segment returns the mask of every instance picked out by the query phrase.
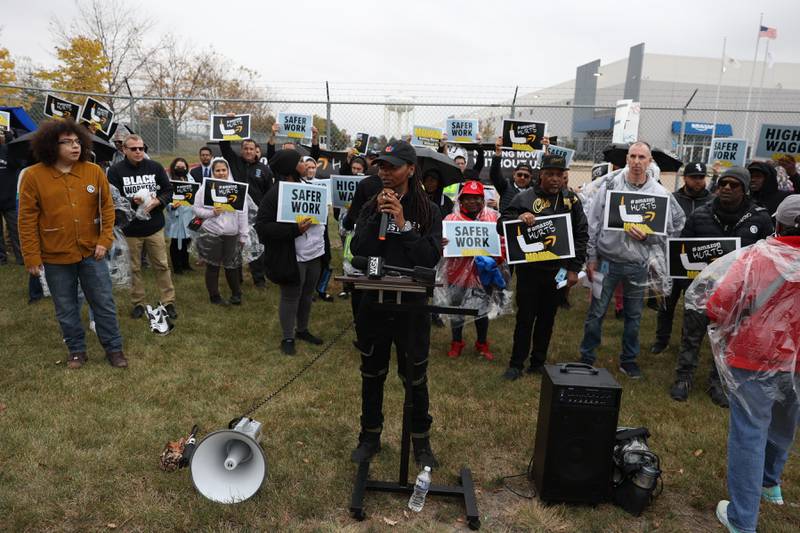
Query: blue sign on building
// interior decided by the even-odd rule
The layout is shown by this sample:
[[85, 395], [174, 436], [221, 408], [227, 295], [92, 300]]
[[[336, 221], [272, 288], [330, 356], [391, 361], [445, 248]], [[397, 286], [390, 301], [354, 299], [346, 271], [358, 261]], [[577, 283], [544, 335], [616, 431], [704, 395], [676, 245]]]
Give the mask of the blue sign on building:
[[[732, 125], [728, 124], [717, 123], [714, 129], [714, 124], [709, 123], [686, 121], [685, 124], [685, 135], [703, 135], [711, 137], [729, 137], [733, 135]], [[681, 130], [681, 121], [672, 121], [672, 134], [680, 134]], [[712, 129], [714, 131], [712, 136]]]

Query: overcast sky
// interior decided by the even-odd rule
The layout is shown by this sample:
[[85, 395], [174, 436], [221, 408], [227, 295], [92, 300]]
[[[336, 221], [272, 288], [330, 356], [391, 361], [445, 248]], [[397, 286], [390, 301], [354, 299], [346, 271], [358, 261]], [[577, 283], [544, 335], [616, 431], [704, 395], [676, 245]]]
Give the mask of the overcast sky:
[[[603, 64], [625, 58], [631, 45], [644, 41], [647, 53], [720, 57], [723, 36], [728, 36], [728, 55], [743, 60], [753, 57], [759, 14], [764, 11], [764, 25], [778, 28], [778, 39], [769, 46], [775, 61], [797, 62], [800, 48], [800, 0], [672, 0], [668, 1], [588, 0], [535, 1], [411, 0], [396, 2], [301, 0], [282, 1], [134, 0], [133, 5], [157, 20], [147, 37], [154, 41], [161, 33], [171, 32], [201, 48], [210, 44], [235, 62], [258, 71], [265, 83], [290, 80], [305, 81], [415, 83], [543, 87], [573, 78], [576, 66], [600, 57]], [[79, 12], [70, 0], [0, 0], [1, 23], [0, 46], [8, 48], [13, 56], [29, 56], [36, 64], [53, 65], [53, 40], [47, 25], [54, 16], [69, 20]]]

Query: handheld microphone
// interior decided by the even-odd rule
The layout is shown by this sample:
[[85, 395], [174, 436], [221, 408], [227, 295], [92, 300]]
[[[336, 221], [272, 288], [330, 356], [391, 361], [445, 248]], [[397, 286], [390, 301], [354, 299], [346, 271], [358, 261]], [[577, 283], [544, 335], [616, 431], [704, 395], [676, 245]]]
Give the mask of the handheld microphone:
[[408, 275], [413, 279], [420, 282], [428, 284], [434, 284], [436, 277], [436, 270], [431, 268], [416, 266], [412, 268], [402, 267], [385, 264], [383, 258], [379, 257], [372, 257], [354, 256], [350, 263], [353, 267], [366, 273], [370, 279], [379, 279], [384, 276], [386, 272], [394, 272]]
[[381, 216], [381, 220], [380, 222], [378, 239], [382, 241], [386, 239], [386, 235], [389, 221], [388, 213], [384, 212]]

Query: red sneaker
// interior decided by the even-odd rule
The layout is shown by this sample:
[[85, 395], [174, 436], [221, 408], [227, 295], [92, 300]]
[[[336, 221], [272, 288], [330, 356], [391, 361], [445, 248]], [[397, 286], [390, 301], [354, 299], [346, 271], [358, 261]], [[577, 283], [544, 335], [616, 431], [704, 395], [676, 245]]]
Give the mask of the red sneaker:
[[486, 359], [490, 361], [494, 360], [494, 356], [490, 350], [488, 341], [484, 343], [481, 343], [477, 341], [475, 343], [475, 348], [478, 353]]
[[451, 341], [451, 347], [447, 354], [451, 358], [458, 358], [461, 354], [462, 351], [466, 344], [462, 341]]

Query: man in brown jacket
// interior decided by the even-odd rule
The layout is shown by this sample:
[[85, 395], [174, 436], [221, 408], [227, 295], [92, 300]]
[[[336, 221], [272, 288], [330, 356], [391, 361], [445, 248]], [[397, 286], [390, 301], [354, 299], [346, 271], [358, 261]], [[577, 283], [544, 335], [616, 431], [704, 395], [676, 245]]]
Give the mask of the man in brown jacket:
[[38, 276], [43, 267], [65, 343], [69, 349], [68, 367], [73, 369], [81, 367], [87, 361], [85, 335], [80, 319], [78, 296], [78, 280], [93, 312], [98, 336], [110, 364], [115, 367], [128, 367], [122, 351], [122, 341], [107, 263], [104, 258], [113, 241], [114, 207], [107, 179], [100, 167], [88, 161], [91, 148], [91, 139], [86, 129], [73, 121], [48, 121], [40, 125], [32, 142], [33, 153], [39, 163], [27, 168], [20, 185], [19, 230], [22, 251], [26, 268], [31, 275]]

